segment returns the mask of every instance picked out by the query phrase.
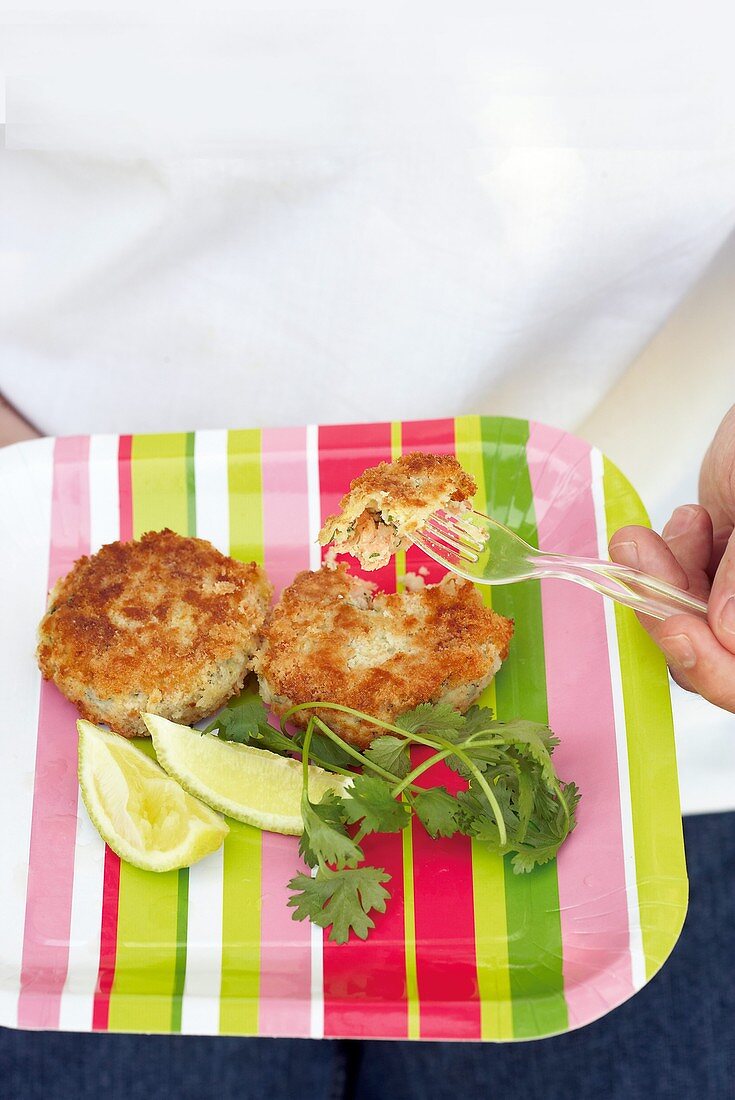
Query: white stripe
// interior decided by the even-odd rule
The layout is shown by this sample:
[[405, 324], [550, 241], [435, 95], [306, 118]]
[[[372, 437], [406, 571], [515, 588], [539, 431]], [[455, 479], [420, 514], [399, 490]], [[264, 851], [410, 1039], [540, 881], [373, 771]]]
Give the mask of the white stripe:
[[[186, 971], [182, 1002], [181, 1031], [188, 1034], [217, 1034], [219, 1030], [222, 952], [224, 852], [220, 849], [189, 869], [189, 881]], [[202, 431], [195, 434], [194, 457], [195, 481], [196, 535], [210, 541], [224, 553], [229, 553], [229, 505], [226, 431]]]
[[224, 852], [221, 848], [189, 869], [189, 881], [186, 971], [182, 1001], [181, 1032], [188, 1034], [213, 1035], [219, 1032], [222, 953], [222, 911]]
[[309, 542], [310, 569], [315, 570], [320, 568], [321, 562], [321, 548], [318, 542], [318, 535], [321, 528], [321, 514], [319, 468], [318, 437], [318, 425], [308, 425], [306, 431], [306, 448], [308, 504]]
[[[321, 566], [321, 549], [317, 541], [318, 534], [321, 527], [321, 516], [318, 441], [318, 427], [310, 424], [306, 430], [306, 453], [308, 500], [309, 540], [310, 567], [313, 571]], [[310, 1033], [313, 1038], [323, 1038], [324, 1032], [323, 946], [323, 931], [319, 926], [311, 924], [311, 986], [310, 1009]], [[312, 872], [312, 877], [316, 872], [316, 867]]]
[[229, 554], [229, 505], [227, 456], [228, 434], [226, 430], [210, 430], [195, 432], [194, 452], [196, 517], [196, 536], [209, 540], [223, 553]]
[[0, 882], [4, 885], [0, 910], [0, 1026], [17, 1027], [17, 1007], [23, 948], [27, 880], [41, 678], [34, 658], [37, 625], [45, 610], [48, 578], [53, 474], [53, 438], [13, 445], [0, 451], [0, 513], [3, 523], [0, 544], [0, 575], [3, 579], [0, 624], [0, 659], [3, 720], [0, 729], [0, 751], [5, 775], [13, 779], [4, 785], [0, 802]]
[[[60, 1029], [90, 1031], [99, 962], [105, 845], [88, 817], [83, 802], [79, 798], [70, 930], [69, 966], [60, 1006]], [[117, 540], [119, 536], [119, 514], [118, 437], [109, 435], [91, 437], [89, 463], [90, 515], [90, 553], [96, 553], [102, 545]]]
[[[638, 897], [626, 725], [614, 601], [605, 598], [604, 603], [615, 723], [625, 878], [629, 928], [629, 944], [633, 985], [636, 990], [646, 984], [646, 971]], [[598, 554], [601, 559], [609, 559], [603, 476], [604, 472], [603, 457], [600, 451], [593, 447], [590, 457], [592, 476], [592, 485], [598, 543]]]
[[119, 539], [119, 484], [118, 461], [119, 437], [115, 435], [99, 435], [90, 437], [90, 460], [89, 474], [90, 496], [90, 537], [91, 553], [96, 553], [104, 544]]

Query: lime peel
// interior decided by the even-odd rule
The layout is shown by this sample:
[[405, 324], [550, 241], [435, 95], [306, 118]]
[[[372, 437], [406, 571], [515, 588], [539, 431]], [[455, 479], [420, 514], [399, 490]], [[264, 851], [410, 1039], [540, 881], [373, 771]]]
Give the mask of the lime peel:
[[[204, 733], [149, 713], [143, 713], [142, 717], [150, 733], [159, 763], [189, 794], [234, 819], [264, 830], [291, 835], [301, 835], [304, 827], [301, 811], [303, 781], [301, 761], [262, 749], [224, 740], [211, 733]], [[313, 765], [309, 767], [309, 793], [317, 802], [327, 790], [342, 795], [348, 780]]]

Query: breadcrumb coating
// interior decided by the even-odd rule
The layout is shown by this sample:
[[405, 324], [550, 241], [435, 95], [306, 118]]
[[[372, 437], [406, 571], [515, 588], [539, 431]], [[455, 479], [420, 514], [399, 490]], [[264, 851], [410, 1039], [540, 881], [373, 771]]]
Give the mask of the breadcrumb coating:
[[386, 564], [397, 551], [410, 545], [412, 534], [422, 527], [430, 516], [438, 510], [458, 512], [470, 507], [469, 501], [477, 491], [476, 483], [462, 468], [453, 456], [412, 452], [391, 463], [384, 462], [365, 471], [351, 483], [349, 492], [341, 499], [339, 514], [328, 517], [318, 538], [322, 546], [333, 542], [339, 551], [353, 553], [365, 570], [375, 570]]
[[[390, 595], [377, 591], [373, 584], [350, 575], [344, 563], [335, 568], [301, 572], [283, 593], [266, 627], [262, 646], [254, 661], [262, 697], [279, 716], [294, 704], [317, 701], [339, 703], [388, 721], [420, 703], [446, 701], [463, 712], [475, 701], [507, 658], [514, 623], [485, 606], [472, 583], [448, 574], [441, 583]], [[315, 711], [346, 739], [359, 746], [364, 746], [382, 731], [334, 711]], [[296, 724], [306, 725], [308, 714], [296, 715]]]
[[151, 711], [177, 722], [191, 723], [213, 713], [241, 688], [258, 644], [273, 591], [261, 566], [230, 559], [205, 540], [180, 536], [169, 530], [147, 533], [138, 541], [111, 543], [92, 556], [80, 558], [50, 593], [49, 605], [39, 627], [38, 662], [44, 677], [53, 681], [89, 721], [106, 723], [123, 736], [148, 736], [139, 712]]

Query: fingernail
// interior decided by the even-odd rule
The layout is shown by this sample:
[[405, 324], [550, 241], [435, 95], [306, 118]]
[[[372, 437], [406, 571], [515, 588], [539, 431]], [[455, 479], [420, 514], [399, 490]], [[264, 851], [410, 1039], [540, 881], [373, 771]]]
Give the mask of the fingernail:
[[691, 526], [697, 514], [696, 507], [689, 505], [679, 506], [673, 513], [672, 516], [664, 528], [662, 536], [666, 541], [684, 534]]
[[720, 615], [719, 624], [723, 631], [731, 634], [735, 634], [735, 595], [728, 598], [724, 605]]
[[614, 543], [610, 548], [618, 555], [625, 558], [625, 564], [635, 567], [638, 565], [639, 559], [638, 547], [636, 541], [626, 541]]
[[661, 642], [661, 646], [668, 660], [679, 668], [684, 669], [690, 669], [696, 664], [696, 655], [690, 639], [684, 634], [679, 634], [667, 638]]

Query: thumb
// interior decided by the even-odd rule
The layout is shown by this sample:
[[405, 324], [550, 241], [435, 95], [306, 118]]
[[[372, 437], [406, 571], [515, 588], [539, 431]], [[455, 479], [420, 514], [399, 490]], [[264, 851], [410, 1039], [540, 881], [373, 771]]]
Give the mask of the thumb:
[[735, 531], [730, 536], [723, 553], [713, 581], [709, 605], [708, 616], [711, 628], [721, 645], [732, 653], [735, 653]]

